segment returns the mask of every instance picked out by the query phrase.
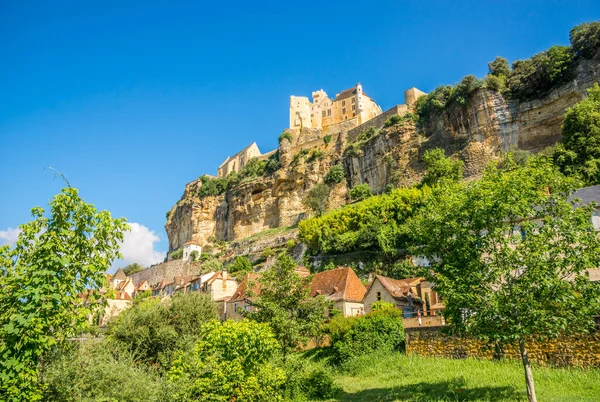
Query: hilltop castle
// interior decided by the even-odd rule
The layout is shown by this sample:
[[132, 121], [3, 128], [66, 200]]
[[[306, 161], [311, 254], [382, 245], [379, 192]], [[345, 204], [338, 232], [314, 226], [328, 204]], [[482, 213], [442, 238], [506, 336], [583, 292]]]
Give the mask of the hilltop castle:
[[290, 96], [290, 129], [314, 128], [319, 129], [323, 129], [329, 126], [349, 120], [355, 119], [357, 126], [373, 118], [382, 113], [381, 107], [372, 99], [363, 92], [362, 85], [359, 83], [354, 87], [347, 89], [336, 95], [334, 101], [328, 97], [325, 91], [321, 89], [312, 93], [313, 102], [309, 101], [308, 97], [300, 96]]
[[[362, 86], [359, 82], [355, 87], [347, 89], [336, 95], [335, 99], [331, 100], [323, 89], [312, 92], [312, 103], [306, 96], [290, 96], [289, 123], [289, 131], [300, 132], [305, 129], [317, 130], [322, 135], [334, 134], [354, 129], [379, 116], [384, 119], [394, 114], [403, 114], [408, 112], [408, 108], [414, 104], [418, 98], [427, 94], [416, 88], [410, 88], [404, 92], [405, 104], [396, 106], [382, 114], [382, 108], [371, 98], [364, 93]], [[255, 142], [227, 159], [218, 167], [218, 177], [225, 177], [232, 172], [239, 172], [253, 157], [264, 158], [276, 151], [262, 154]]]

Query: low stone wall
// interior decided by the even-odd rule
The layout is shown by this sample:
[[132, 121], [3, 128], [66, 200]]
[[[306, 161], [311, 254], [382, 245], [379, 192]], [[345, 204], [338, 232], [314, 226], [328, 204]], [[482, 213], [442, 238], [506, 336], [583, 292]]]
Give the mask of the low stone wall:
[[[417, 328], [406, 328], [406, 354], [414, 354], [422, 356], [452, 358], [470, 358], [490, 359], [499, 358], [520, 359], [520, 355], [517, 347], [509, 346], [502, 348], [487, 345], [481, 341], [470, 337], [449, 335], [444, 332], [444, 327], [432, 327], [426, 328], [421, 327]], [[531, 361], [543, 365], [585, 367], [600, 367], [600, 330], [589, 334], [574, 336], [568, 336], [546, 341], [532, 341], [527, 343], [526, 347]]]
[[407, 105], [396, 105], [383, 113], [348, 131], [347, 138], [348, 142], [352, 142], [359, 134], [373, 127], [378, 128], [382, 127], [387, 119], [394, 115], [404, 115], [408, 110]]
[[408, 328], [431, 327], [437, 327], [445, 325], [444, 317], [440, 315], [432, 315], [428, 316], [421, 316], [421, 321], [419, 324], [419, 318], [416, 317], [412, 318], [404, 318], [404, 328]]
[[200, 269], [200, 264], [181, 260], [173, 260], [159, 264], [153, 266], [130, 276], [136, 286], [146, 280], [152, 286], [166, 279], [172, 279], [176, 276], [191, 275], [197, 275]]

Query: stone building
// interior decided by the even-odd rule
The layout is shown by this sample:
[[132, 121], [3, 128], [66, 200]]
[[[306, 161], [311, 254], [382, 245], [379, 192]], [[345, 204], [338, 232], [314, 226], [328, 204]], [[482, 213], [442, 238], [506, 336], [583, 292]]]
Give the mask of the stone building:
[[218, 178], [226, 177], [229, 173], [234, 172], [238, 172], [247, 164], [249, 160], [255, 157], [259, 157], [262, 155], [255, 141], [250, 145], [239, 152], [233, 156], [229, 157], [219, 166], [218, 171]]
[[182, 259], [185, 261], [195, 261], [199, 260], [201, 255], [202, 249], [202, 247], [195, 242], [193, 241], [189, 241], [184, 244], [183, 248], [183, 252]]
[[381, 107], [372, 99], [363, 92], [362, 85], [359, 83], [354, 87], [347, 89], [336, 95], [335, 99], [331, 99], [327, 96], [326, 92], [321, 89], [312, 93], [312, 103], [307, 97], [299, 96], [290, 96], [290, 129], [314, 128], [320, 129], [349, 120], [354, 119], [357, 126], [373, 118], [382, 113]]
[[321, 295], [333, 303], [333, 307], [340, 310], [344, 317], [362, 315], [364, 311], [363, 299], [367, 291], [365, 287], [352, 269], [348, 267], [341, 267], [331, 270], [317, 273], [313, 277], [311, 284], [310, 296], [315, 297]]

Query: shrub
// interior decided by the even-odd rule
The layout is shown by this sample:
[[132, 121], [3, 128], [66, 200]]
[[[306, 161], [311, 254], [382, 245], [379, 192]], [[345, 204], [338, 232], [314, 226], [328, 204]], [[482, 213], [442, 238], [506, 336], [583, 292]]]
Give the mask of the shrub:
[[390, 117], [385, 121], [384, 126], [385, 128], [392, 126], [401, 122], [402, 120], [401, 116], [397, 115], [394, 115]]
[[580, 102], [565, 112], [562, 128], [562, 141], [557, 147], [554, 156], [555, 162], [563, 173], [570, 175], [581, 176], [588, 185], [600, 184], [600, 86], [596, 82], [593, 87], [588, 90], [588, 98]]
[[284, 399], [292, 401], [303, 400], [327, 400], [333, 397], [338, 389], [335, 383], [333, 374], [331, 368], [327, 367], [323, 362], [317, 362], [298, 355], [291, 355], [283, 365], [286, 375]]
[[497, 77], [507, 77], [510, 73], [510, 65], [507, 59], [499, 56], [497, 56], [493, 61], [488, 63], [489, 75]]
[[260, 255], [262, 259], [266, 259], [265, 260], [275, 255], [275, 253], [270, 247], [266, 247], [261, 253]]
[[168, 398], [164, 381], [158, 376], [156, 372], [147, 368], [143, 365], [137, 364], [133, 356], [125, 351], [113, 350], [106, 342], [85, 341], [68, 350], [57, 350], [49, 359], [44, 371], [43, 379], [47, 386], [45, 400], [60, 401], [81, 401], [85, 402], [102, 401], [113, 401], [134, 402], [153, 401], [160, 402]]
[[123, 268], [124, 273], [128, 276], [141, 271], [144, 270], [144, 267], [137, 263], [132, 263]]
[[232, 264], [228, 267], [231, 274], [241, 277], [245, 276], [248, 273], [252, 271], [252, 264], [249, 259], [245, 256], [236, 256]]
[[493, 91], [499, 92], [503, 92], [505, 89], [505, 85], [506, 77], [504, 76], [497, 76], [489, 74], [490, 75], [486, 75], [484, 79], [485, 87]]
[[289, 250], [295, 247], [296, 245], [296, 243], [294, 239], [289, 239], [286, 244], [286, 248]]
[[401, 350], [405, 337], [403, 325], [402, 313], [398, 310], [394, 308], [383, 308], [364, 316], [358, 317], [352, 321], [350, 326], [337, 336], [340, 336], [334, 343], [332, 340], [332, 350], [333, 354], [332, 361], [337, 364], [341, 364], [355, 357], [377, 351], [390, 351]]
[[282, 132], [279, 137], [278, 140], [280, 144], [284, 139], [287, 139], [290, 143], [293, 141], [293, 137], [291, 132], [286, 130], [287, 131]]
[[197, 338], [204, 323], [217, 317], [216, 306], [208, 295], [198, 292], [192, 292], [185, 294], [177, 294], [168, 301], [162, 301], [158, 299], [147, 299], [135, 304], [130, 308], [124, 311], [114, 320], [109, 323], [108, 334], [109, 341], [117, 347], [133, 354], [136, 358], [146, 363], [163, 365], [168, 364], [175, 350], [189, 347]]
[[310, 209], [318, 216], [322, 215], [322, 213], [326, 211], [329, 199], [330, 189], [326, 184], [322, 183], [316, 185], [310, 189], [302, 201], [303, 205]]
[[573, 68], [573, 52], [571, 48], [567, 46], [553, 46], [547, 51], [536, 54], [530, 59], [515, 61], [512, 67], [512, 71], [507, 80], [507, 86], [509, 90], [510, 97], [516, 99], [523, 101], [542, 96], [549, 92], [552, 88], [572, 78]]
[[279, 158], [279, 151], [277, 151], [270, 155], [266, 163], [265, 168], [265, 175], [271, 175], [275, 172], [281, 168], [281, 166]]
[[324, 151], [315, 149], [316, 150], [312, 150], [308, 159], [309, 163], [310, 162], [314, 161], [318, 159], [323, 159], [324, 155], [325, 157], [325, 153]]
[[206, 176], [202, 176], [200, 179], [202, 184], [198, 191], [198, 196], [202, 197], [209, 196], [215, 196], [223, 194], [227, 191], [228, 183], [228, 178], [213, 178]]
[[345, 174], [343, 166], [339, 164], [332, 166], [330, 170], [327, 174], [324, 179], [324, 182], [329, 185], [334, 185], [342, 182], [345, 178]]
[[464, 162], [457, 160], [453, 160], [446, 157], [443, 149], [439, 148], [433, 148], [435, 149], [428, 150], [424, 153], [423, 160], [426, 164], [427, 170], [422, 180], [422, 184], [431, 186], [443, 182], [456, 182], [462, 179]]
[[323, 141], [326, 146], [329, 144], [332, 138], [332, 136], [331, 135], [327, 135], [323, 137]]
[[171, 255], [171, 259], [175, 260], [180, 259], [183, 257], [183, 251], [182, 247], [171, 252], [170, 257]]
[[356, 186], [351, 189], [348, 193], [348, 198], [352, 200], [361, 200], [369, 197], [373, 194], [372, 193], [371, 189], [368, 184], [364, 183]]
[[595, 21], [593, 22], [581, 24], [573, 28], [570, 32], [570, 39], [571, 45], [576, 56], [588, 59], [592, 58], [597, 52], [600, 47], [600, 21]]
[[165, 215], [166, 215], [166, 218], [168, 221], [171, 211], [170, 209], [169, 211], [167, 211]]
[[265, 173], [267, 162], [254, 157], [249, 160], [240, 171], [238, 174], [240, 179], [259, 177], [264, 175]]
[[279, 345], [268, 325], [246, 320], [241, 321], [211, 322], [203, 327], [201, 336], [192, 353], [180, 352], [174, 360], [169, 375], [171, 382], [175, 384], [178, 391], [173, 400], [255, 401], [281, 401], [286, 377], [283, 369], [277, 367], [267, 362], [279, 353]]
[[309, 152], [309, 150], [307, 149], [302, 149], [299, 151], [293, 156], [292, 161], [291, 163], [295, 165], [296, 164], [297, 164], [302, 160], [303, 160], [308, 156]]

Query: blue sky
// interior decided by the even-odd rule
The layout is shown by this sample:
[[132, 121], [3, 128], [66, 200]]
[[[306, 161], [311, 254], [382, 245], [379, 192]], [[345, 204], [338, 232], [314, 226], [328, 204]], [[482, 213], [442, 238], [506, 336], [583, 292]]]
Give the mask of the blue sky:
[[593, 1], [456, 1], [326, 2], [190, 2], [168, 1], [37, 2], [0, 0], [0, 242], [13, 239], [16, 226], [29, 220], [31, 207], [46, 204], [62, 185], [47, 167], [51, 166], [62, 172], [87, 201], [138, 224], [129, 239], [126, 262], [158, 260], [169, 245], [164, 231], [165, 213], [180, 197], [186, 183], [205, 173], [214, 174], [224, 158], [256, 140], [263, 153], [276, 147], [278, 135], [288, 124], [288, 103], [290, 94], [310, 96], [311, 91], [322, 88], [331, 96], [359, 82], [384, 110], [403, 101], [403, 91], [413, 85], [427, 92], [442, 84], [454, 83], [466, 74], [485, 75], [488, 61], [500, 54], [512, 61], [532, 55], [555, 44], [568, 44], [568, 30], [582, 22], [600, 19], [600, 3]]

